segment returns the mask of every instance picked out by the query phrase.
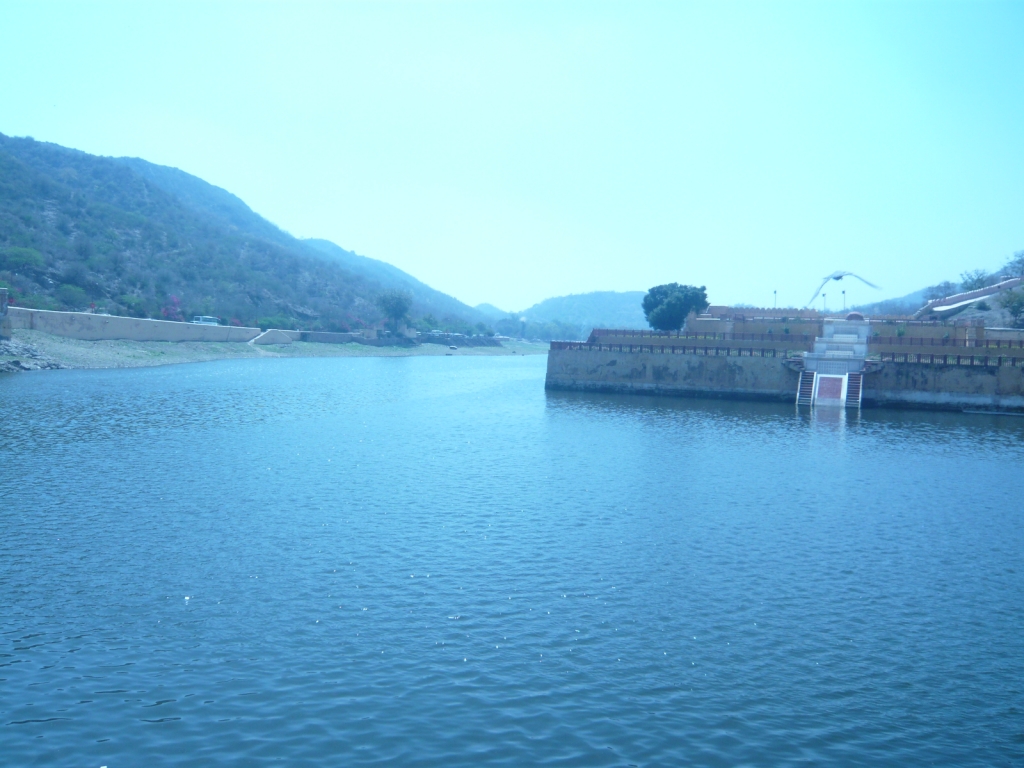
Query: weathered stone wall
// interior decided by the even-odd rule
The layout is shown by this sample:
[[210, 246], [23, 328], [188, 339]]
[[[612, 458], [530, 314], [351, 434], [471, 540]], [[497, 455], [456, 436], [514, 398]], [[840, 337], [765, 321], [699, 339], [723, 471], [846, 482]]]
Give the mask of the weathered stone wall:
[[[361, 333], [350, 333], [311, 331], [294, 332], [299, 335], [296, 340], [321, 343], [364, 343], [368, 338]], [[374, 334], [374, 339], [376, 339], [376, 334]]]
[[935, 365], [886, 362], [879, 372], [865, 374], [863, 400], [866, 404], [881, 405], [894, 405], [958, 409], [970, 407], [1024, 410], [1024, 366], [997, 366]]
[[546, 387], [552, 389], [607, 391], [632, 391], [656, 394], [684, 395], [707, 397], [746, 398], [794, 401], [799, 374], [786, 366], [783, 358], [697, 355], [688, 354], [636, 353], [587, 350], [553, 350], [549, 351]]
[[[783, 358], [599, 351], [592, 349], [553, 349], [549, 352], [546, 385], [550, 389], [605, 391], [744, 399], [763, 399], [795, 402], [799, 374], [786, 365]], [[1024, 366], [998, 366], [936, 365], [886, 362], [879, 372], [865, 374], [863, 404], [938, 409], [986, 408], [1024, 410]]]
[[1000, 340], [1020, 342], [1024, 342], [1024, 329], [1010, 328], [985, 328], [985, 339], [990, 340]]
[[64, 337], [88, 340], [186, 341], [245, 342], [261, 334], [260, 329], [226, 326], [210, 326], [188, 323], [71, 312], [62, 312], [10, 307], [8, 313], [11, 327], [35, 330]]
[[376, 334], [368, 338], [360, 332], [345, 333], [333, 332], [305, 331], [270, 329], [253, 340], [253, 344], [287, 344], [297, 341], [321, 343], [356, 343], [373, 346], [413, 346], [415, 342], [404, 336], [380, 336]]

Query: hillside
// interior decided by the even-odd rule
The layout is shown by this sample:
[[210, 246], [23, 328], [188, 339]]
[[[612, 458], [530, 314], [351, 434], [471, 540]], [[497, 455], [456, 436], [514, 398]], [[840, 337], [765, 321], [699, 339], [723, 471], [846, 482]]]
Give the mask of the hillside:
[[476, 309], [483, 313], [498, 333], [512, 336], [546, 340], [577, 340], [586, 339], [594, 327], [621, 327], [642, 328], [647, 326], [641, 306], [644, 292], [619, 292], [605, 291], [549, 298], [521, 312], [505, 312], [489, 304], [478, 305]]
[[549, 298], [519, 313], [530, 321], [542, 322], [557, 321], [583, 326], [615, 328], [639, 328], [646, 327], [646, 322], [641, 305], [645, 293], [641, 291], [626, 292], [600, 291], [588, 293]]
[[483, 303], [475, 306], [475, 309], [490, 320], [496, 320], [505, 318], [509, 316], [509, 313], [489, 303]]
[[[968, 270], [961, 274], [959, 282], [947, 281], [916, 291], [901, 297], [850, 307], [867, 315], [911, 315], [924, 306], [928, 301], [993, 285], [1010, 278], [1024, 276], [1024, 251], [1016, 251], [1000, 268], [990, 272], [983, 269]], [[978, 310], [975, 306], [956, 313], [959, 318], [985, 320], [987, 325], [1001, 325], [1008, 321], [1009, 314], [999, 311], [998, 306], [990, 310]]]
[[877, 315], [911, 315], [927, 302], [930, 289], [924, 288], [901, 297], [850, 307], [850, 309], [861, 312], [868, 316]]
[[359, 255], [344, 249], [330, 241], [319, 239], [307, 239], [300, 241], [319, 257], [337, 265], [371, 282], [406, 291], [413, 296], [413, 312], [415, 316], [432, 315], [436, 318], [446, 318], [459, 317], [475, 323], [488, 319], [482, 313], [450, 296], [434, 289], [394, 266], [385, 262]]
[[0, 284], [10, 288], [16, 304], [43, 308], [80, 310], [90, 307], [115, 314], [175, 319], [206, 313], [236, 324], [335, 330], [371, 325], [381, 320], [372, 299], [384, 289], [403, 288], [414, 294], [413, 316], [432, 315], [442, 324], [461, 330], [482, 318], [475, 310], [430, 288], [398, 269], [341, 250], [344, 259], [325, 254], [334, 244], [299, 241], [257, 215], [238, 197], [177, 169], [157, 166], [140, 159], [98, 157], [56, 145], [0, 135]]

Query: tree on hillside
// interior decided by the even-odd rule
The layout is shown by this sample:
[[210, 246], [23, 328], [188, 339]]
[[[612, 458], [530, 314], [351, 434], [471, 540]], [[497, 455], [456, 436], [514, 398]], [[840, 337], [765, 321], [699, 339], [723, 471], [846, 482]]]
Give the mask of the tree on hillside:
[[1024, 316], [1024, 290], [1011, 290], [1003, 293], [999, 300], [1000, 305], [1010, 313], [1015, 327], [1021, 327]]
[[1024, 250], [1015, 252], [1009, 262], [1004, 266], [1003, 273], [1009, 277], [1024, 277]]
[[397, 331], [398, 324], [405, 319], [412, 304], [412, 295], [405, 291], [393, 289], [385, 291], [378, 295], [375, 301], [376, 306], [390, 322], [392, 331]]
[[642, 302], [645, 317], [652, 328], [659, 330], [680, 330], [690, 312], [702, 312], [708, 305], [705, 286], [698, 287], [671, 283], [652, 287], [647, 293]]
[[926, 291], [925, 298], [928, 301], [944, 298], [957, 293], [957, 285], [949, 281], [945, 281], [934, 286], [929, 287]]
[[985, 270], [977, 269], [961, 273], [961, 291], [967, 292], [987, 287], [989, 275]]
[[45, 264], [43, 257], [37, 250], [31, 248], [17, 247], [12, 247], [0, 250], [0, 268], [16, 272], [26, 271], [37, 272], [44, 270]]

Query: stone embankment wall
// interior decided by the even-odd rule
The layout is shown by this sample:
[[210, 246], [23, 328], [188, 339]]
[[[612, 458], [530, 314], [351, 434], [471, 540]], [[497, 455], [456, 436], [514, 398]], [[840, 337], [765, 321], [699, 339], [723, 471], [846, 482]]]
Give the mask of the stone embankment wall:
[[282, 330], [275, 329], [263, 332], [258, 328], [219, 326], [74, 312], [65, 312], [9, 307], [4, 327], [9, 337], [11, 328], [35, 330], [58, 336], [86, 340], [99, 340], [239, 342], [253, 341], [258, 344], [288, 344], [294, 341], [306, 341], [323, 343], [357, 343], [378, 346], [411, 346], [416, 343], [404, 336], [379, 337], [375, 332], [340, 333]]
[[73, 312], [63, 312], [10, 307], [8, 311], [11, 327], [15, 329], [29, 329], [64, 337], [87, 340], [183, 341], [234, 342], [248, 342], [261, 334], [260, 329], [228, 326], [210, 326], [187, 323]]
[[464, 346], [501, 346], [501, 342], [494, 338], [420, 334], [418, 340], [404, 334], [384, 336], [373, 329], [346, 333], [273, 329], [263, 332], [257, 328], [205, 325], [182, 322], [145, 319], [75, 312], [66, 312], [10, 307], [0, 329], [4, 338], [10, 337], [10, 329], [29, 329], [63, 337], [87, 340], [99, 340], [241, 342], [253, 342], [257, 344], [289, 344], [295, 341], [342, 344], [355, 343], [373, 346], [415, 346], [417, 342]]
[[752, 357], [636, 352], [552, 349], [548, 356], [546, 387], [550, 389], [632, 392], [688, 396], [795, 401], [799, 373], [785, 366], [783, 357]]
[[[795, 402], [799, 373], [787, 365], [784, 357], [739, 356], [729, 349], [730, 354], [679, 354], [655, 352], [623, 352], [581, 348], [569, 349], [552, 348], [548, 356], [546, 388], [556, 390], [580, 390]], [[863, 404], [946, 409], [985, 408], [1024, 410], [1024, 365], [949, 365], [895, 362], [885, 362], [880, 371], [864, 374]]]
[[975, 408], [990, 408], [1010, 410], [1024, 410], [1024, 365], [951, 365], [885, 362], [880, 371], [865, 374], [863, 397], [865, 403], [876, 405], [909, 406], [950, 409]]
[[379, 336], [374, 333], [368, 336], [360, 332], [325, 332], [270, 329], [254, 339], [253, 343], [258, 345], [271, 344], [289, 344], [295, 341], [341, 344], [348, 343], [356, 343], [373, 346], [413, 346], [415, 342], [404, 336]]

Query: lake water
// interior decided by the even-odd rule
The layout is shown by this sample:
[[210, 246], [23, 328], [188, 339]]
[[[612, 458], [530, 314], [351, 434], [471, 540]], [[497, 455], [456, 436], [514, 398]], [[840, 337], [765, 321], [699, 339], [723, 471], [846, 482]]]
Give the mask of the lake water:
[[871, 410], [856, 414], [798, 414], [793, 406], [544, 393], [544, 357], [409, 358], [244, 360], [136, 370], [47, 372], [0, 377], [3, 449], [0, 477], [0, 763], [13, 766], [262, 765], [790, 765], [1022, 765], [1024, 757], [1024, 418]]

